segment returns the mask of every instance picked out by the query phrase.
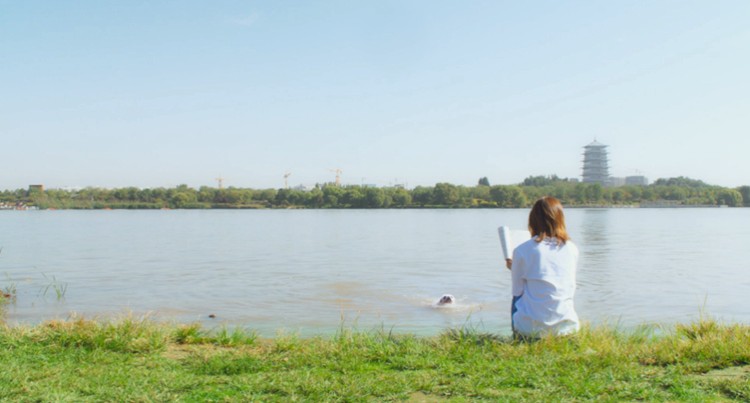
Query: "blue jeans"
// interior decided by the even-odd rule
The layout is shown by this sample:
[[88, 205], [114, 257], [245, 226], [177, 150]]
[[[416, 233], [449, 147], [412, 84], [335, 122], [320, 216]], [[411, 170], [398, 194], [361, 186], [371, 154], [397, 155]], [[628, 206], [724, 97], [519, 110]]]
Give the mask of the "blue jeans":
[[517, 310], [516, 304], [521, 297], [522, 295], [518, 296], [513, 296], [512, 300], [511, 309], [511, 323], [513, 332], [515, 333], [515, 326], [513, 320], [513, 316], [514, 314]]

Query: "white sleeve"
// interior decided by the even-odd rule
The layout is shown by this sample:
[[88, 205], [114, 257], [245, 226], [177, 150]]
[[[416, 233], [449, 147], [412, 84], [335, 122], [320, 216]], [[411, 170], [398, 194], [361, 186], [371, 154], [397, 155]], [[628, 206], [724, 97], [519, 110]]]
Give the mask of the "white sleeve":
[[579, 251], [576, 245], [571, 241], [567, 241], [564, 248], [568, 248], [570, 252], [572, 262], [572, 266], [570, 269], [570, 275], [575, 288], [577, 273], [577, 269], [579, 257]]
[[517, 253], [518, 249], [516, 248], [513, 252], [513, 257], [511, 269], [512, 281], [512, 296], [519, 296], [523, 294], [524, 278], [525, 263], [519, 253]]

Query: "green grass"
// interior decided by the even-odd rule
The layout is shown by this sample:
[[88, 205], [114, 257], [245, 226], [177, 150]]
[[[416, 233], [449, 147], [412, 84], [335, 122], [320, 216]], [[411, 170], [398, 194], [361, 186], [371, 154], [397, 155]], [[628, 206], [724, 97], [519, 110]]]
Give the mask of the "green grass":
[[63, 300], [67, 291], [67, 283], [57, 280], [54, 275], [50, 278], [46, 276], [43, 272], [42, 275], [45, 279], [47, 283], [45, 287], [40, 290], [40, 295], [46, 297], [50, 290], [54, 292], [56, 297], [57, 301]]
[[623, 332], [605, 327], [586, 327], [575, 336], [524, 343], [469, 329], [451, 330], [433, 338], [385, 332], [360, 332], [343, 329], [331, 337], [305, 338], [283, 333], [272, 339], [262, 339], [252, 332], [222, 329], [208, 333], [198, 325], [164, 325], [141, 319], [127, 318], [109, 322], [78, 320], [49, 322], [31, 327], [0, 327], [0, 401], [452, 401], [567, 401], [590, 400], [619, 401], [750, 401], [750, 327], [704, 320], [667, 329], [644, 328]]
[[[14, 303], [17, 298], [17, 288], [15, 282], [11, 281], [6, 281], [7, 284], [0, 289], [0, 311], [3, 306], [8, 303]], [[7, 273], [6, 272], [5, 276], [7, 280], [9, 280]], [[4, 313], [0, 312], [0, 316]], [[3, 250], [0, 248], [0, 252]]]

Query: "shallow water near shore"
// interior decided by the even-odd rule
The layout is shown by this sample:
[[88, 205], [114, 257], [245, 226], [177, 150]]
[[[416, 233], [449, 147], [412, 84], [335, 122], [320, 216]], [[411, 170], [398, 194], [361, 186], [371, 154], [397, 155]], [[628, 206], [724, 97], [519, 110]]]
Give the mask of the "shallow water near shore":
[[[468, 326], [490, 332], [509, 333], [510, 274], [504, 267], [496, 228], [503, 224], [519, 230], [525, 228], [528, 210], [324, 210], [182, 211], [0, 211], [3, 232], [0, 236], [0, 287], [16, 286], [16, 301], [5, 306], [7, 323], [33, 323], [74, 314], [88, 318], [112, 318], [129, 312], [171, 322], [201, 322], [208, 327], [239, 326], [270, 336], [281, 330], [308, 335], [333, 333], [342, 326], [366, 330], [375, 328], [428, 335], [453, 327]], [[629, 327], [644, 323], [669, 323], [695, 321], [703, 312], [723, 321], [749, 323], [750, 316], [745, 299], [750, 292], [749, 262], [750, 209], [566, 209], [568, 227], [581, 252], [576, 307], [583, 321]], [[457, 297], [454, 305], [436, 308], [435, 303], [446, 292]]]

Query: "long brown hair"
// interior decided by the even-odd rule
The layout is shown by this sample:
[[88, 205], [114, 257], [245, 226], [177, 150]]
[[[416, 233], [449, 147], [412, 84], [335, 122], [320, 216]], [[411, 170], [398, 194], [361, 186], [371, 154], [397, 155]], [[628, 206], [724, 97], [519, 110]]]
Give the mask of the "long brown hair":
[[533, 206], [529, 216], [529, 228], [531, 235], [537, 237], [536, 241], [540, 242], [546, 238], [556, 238], [558, 244], [563, 244], [570, 239], [566, 229], [564, 214], [562, 205], [558, 199], [550, 196], [546, 196], [537, 200]]

